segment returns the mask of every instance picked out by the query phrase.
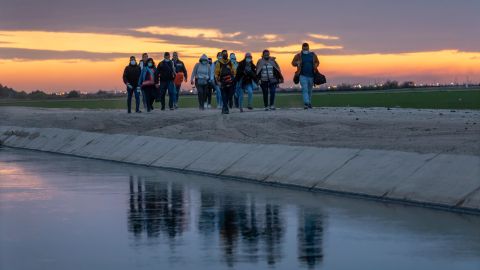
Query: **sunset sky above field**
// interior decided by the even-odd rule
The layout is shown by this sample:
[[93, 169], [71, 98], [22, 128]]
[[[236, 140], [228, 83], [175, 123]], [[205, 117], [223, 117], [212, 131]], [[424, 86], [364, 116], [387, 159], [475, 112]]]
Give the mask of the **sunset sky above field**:
[[276, 56], [287, 79], [285, 86], [290, 86], [293, 69], [290, 64], [292, 58], [301, 48], [301, 43], [307, 41], [320, 57], [322, 72], [326, 74], [331, 84], [346, 83], [373, 83], [391, 79], [402, 81], [411, 80], [421, 83], [480, 81], [480, 0], [299, 0], [295, 1], [263, 0], [224, 1], [210, 0], [179, 0], [175, 1], [143, 0], [131, 1], [109, 0], [0, 0], [0, 83], [21, 90], [30, 91], [38, 89], [50, 92], [66, 91], [74, 89], [84, 91], [124, 89], [121, 76], [130, 55], [140, 56], [144, 52], [151, 53], [157, 62], [164, 51], [178, 51], [190, 71], [202, 52], [213, 58], [218, 50], [225, 48], [236, 53], [239, 61], [248, 50], [257, 58], [263, 49], [268, 48]]

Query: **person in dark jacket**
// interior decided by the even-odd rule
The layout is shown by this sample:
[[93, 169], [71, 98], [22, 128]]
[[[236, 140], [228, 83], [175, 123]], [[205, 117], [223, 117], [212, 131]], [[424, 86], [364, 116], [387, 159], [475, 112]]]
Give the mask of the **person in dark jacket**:
[[246, 53], [245, 59], [239, 62], [237, 70], [236, 79], [237, 85], [236, 94], [238, 98], [239, 107], [241, 112], [243, 112], [243, 94], [245, 90], [248, 94], [248, 109], [251, 110], [253, 109], [252, 105], [253, 97], [253, 89], [257, 87], [255, 87], [257, 78], [256, 71], [256, 67], [252, 61], [252, 57], [251, 53]]
[[157, 70], [156, 70], [154, 61], [152, 58], [148, 58], [146, 66], [141, 70], [141, 74], [140, 75], [138, 84], [145, 93], [146, 99], [147, 108], [147, 112], [149, 112], [154, 109], [153, 104], [155, 99], [154, 94], [156, 90], [156, 78]]
[[141, 69], [137, 64], [135, 56], [131, 56], [129, 65], [125, 67], [123, 75], [123, 81], [127, 88], [127, 112], [131, 114], [131, 107], [132, 95], [135, 95], [135, 113], [142, 113], [139, 109], [140, 104], [140, 100], [139, 89], [137, 89], [138, 85], [138, 78], [140, 77]]
[[188, 75], [187, 70], [184, 63], [179, 59], [178, 54], [177, 52], [173, 52], [173, 63], [175, 68], [176, 76], [174, 82], [175, 89], [176, 91], [175, 102], [174, 107], [178, 109], [179, 95], [181, 88], [182, 82], [187, 82], [188, 80]]
[[[174, 80], [176, 75], [175, 68], [172, 61], [170, 59], [170, 53], [165, 51], [164, 55], [164, 59], [158, 64], [157, 71], [156, 81], [158, 87], [159, 85], [160, 93], [161, 110], [165, 110], [165, 99], [166, 93], [168, 90], [169, 100], [169, 106], [170, 110], [174, 110], [174, 105], [176, 94], [176, 92], [174, 84]], [[159, 84], [157, 83], [159, 79]]]

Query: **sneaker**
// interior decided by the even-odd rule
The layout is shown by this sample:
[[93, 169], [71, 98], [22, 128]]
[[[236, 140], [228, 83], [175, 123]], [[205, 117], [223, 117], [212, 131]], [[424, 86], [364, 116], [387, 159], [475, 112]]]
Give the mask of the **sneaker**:
[[211, 109], [211, 105], [209, 103], [207, 106], [208, 109]]
[[274, 111], [275, 110], [276, 110], [275, 106], [270, 106], [270, 110]]
[[175, 109], [173, 107], [169, 109], [172, 111]]
[[203, 109], [206, 109], [207, 108], [207, 104], [204, 104]]
[[266, 111], [269, 111], [269, 108], [267, 107], [266, 106], [264, 110]]
[[126, 112], [129, 114], [131, 114], [131, 111]]
[[253, 110], [253, 107], [251, 106], [246, 107], [250, 110]]
[[162, 107], [161, 110], [164, 111], [165, 111], [165, 107]]
[[243, 108], [240, 108], [240, 112], [244, 113], [242, 112], [244, 112]]
[[308, 104], [308, 108], [310, 109], [314, 109], [313, 108], [311, 104]]
[[308, 108], [308, 104], [304, 104], [304, 110], [308, 110], [309, 106]]
[[136, 111], [136, 113], [142, 113], [142, 111], [138, 110], [140, 111]]

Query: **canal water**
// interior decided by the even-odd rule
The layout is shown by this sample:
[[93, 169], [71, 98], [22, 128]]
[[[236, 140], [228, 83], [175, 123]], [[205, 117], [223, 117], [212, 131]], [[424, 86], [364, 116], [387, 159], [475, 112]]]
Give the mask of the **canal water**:
[[65, 269], [322, 269], [480, 269], [480, 217], [385, 203], [291, 190], [201, 176], [175, 173], [152, 168], [29, 151], [0, 148], [0, 270]]

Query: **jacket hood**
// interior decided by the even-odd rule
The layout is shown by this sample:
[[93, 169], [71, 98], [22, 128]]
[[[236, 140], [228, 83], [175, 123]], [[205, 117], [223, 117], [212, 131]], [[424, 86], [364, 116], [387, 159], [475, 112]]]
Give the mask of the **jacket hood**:
[[199, 60], [200, 63], [202, 60], [206, 60], [208, 63], [208, 58], [206, 54], [202, 54], [202, 55]]
[[226, 60], [222, 58], [222, 59], [219, 60], [219, 62], [221, 62], [223, 64], [227, 64], [232, 61], [229, 60], [231, 59], [226, 59]]

